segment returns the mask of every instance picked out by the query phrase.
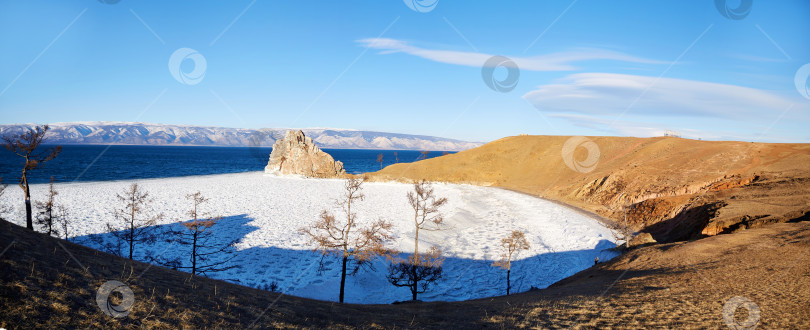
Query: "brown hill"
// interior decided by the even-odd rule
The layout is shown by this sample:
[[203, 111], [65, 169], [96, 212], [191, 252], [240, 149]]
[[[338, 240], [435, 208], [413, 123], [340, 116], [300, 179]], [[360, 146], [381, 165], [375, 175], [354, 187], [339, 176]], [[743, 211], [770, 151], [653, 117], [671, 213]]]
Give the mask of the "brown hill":
[[[506, 188], [569, 204], [621, 223], [626, 221], [632, 229], [651, 233], [658, 242], [668, 242], [732, 232], [765, 224], [809, 218], [810, 214], [810, 144], [775, 144], [717, 141], [700, 141], [669, 137], [648, 138], [606, 137], [573, 138], [565, 136], [522, 136], [504, 138], [474, 149], [408, 164], [395, 164], [369, 175], [374, 180], [407, 180], [425, 179], [434, 181], [463, 182]], [[578, 148], [565, 148], [566, 141], [581, 142]], [[567, 165], [563, 150], [572, 151]], [[594, 155], [597, 161], [591, 170], [594, 158], [587, 158]]]
[[[602, 328], [609, 326], [624, 328], [719, 328], [724, 326], [723, 309], [733, 296], [741, 296], [751, 300], [761, 312], [758, 322], [764, 328], [807, 328], [810, 324], [810, 254], [810, 222], [777, 224], [730, 235], [722, 235], [699, 240], [642, 247], [568, 278], [546, 289], [499, 297], [452, 303], [438, 302], [391, 305], [366, 305], [340, 304], [294, 297], [199, 277], [114, 256], [30, 231], [5, 221], [0, 221], [0, 326], [9, 329], [46, 328], [326, 328], [495, 328], [535, 327]], [[115, 319], [102, 313], [96, 301], [98, 288], [108, 280], [122, 281], [133, 291], [134, 302], [126, 317]], [[746, 319], [745, 308], [739, 308], [735, 317]], [[122, 298], [113, 296], [112, 303], [119, 304]]]

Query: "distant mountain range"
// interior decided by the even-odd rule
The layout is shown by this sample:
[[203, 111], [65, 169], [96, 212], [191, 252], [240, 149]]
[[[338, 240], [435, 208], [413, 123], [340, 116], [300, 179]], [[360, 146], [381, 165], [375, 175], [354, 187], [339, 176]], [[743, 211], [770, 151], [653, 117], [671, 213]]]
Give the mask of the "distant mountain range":
[[[276, 139], [282, 138], [288, 129], [279, 128], [257, 129], [248, 129], [179, 125], [173, 125], [127, 122], [71, 122], [49, 124], [50, 130], [46, 136], [48, 144], [106, 144], [151, 145], [216, 146], [272, 146]], [[373, 149], [457, 151], [469, 149], [482, 145], [482, 143], [468, 142], [444, 138], [428, 136], [328, 128], [302, 129], [306, 135], [312, 138], [319, 147], [330, 149]], [[35, 124], [10, 124], [0, 126], [0, 135], [19, 132], [25, 129], [32, 128]]]

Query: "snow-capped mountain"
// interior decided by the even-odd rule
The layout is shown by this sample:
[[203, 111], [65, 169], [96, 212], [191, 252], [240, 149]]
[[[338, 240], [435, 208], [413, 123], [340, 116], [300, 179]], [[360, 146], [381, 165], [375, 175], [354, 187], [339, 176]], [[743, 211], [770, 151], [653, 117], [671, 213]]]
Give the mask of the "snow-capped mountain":
[[[276, 139], [283, 137], [288, 129], [277, 128], [259, 129], [248, 129], [179, 125], [171, 125], [129, 122], [71, 122], [49, 124], [50, 128], [46, 136], [48, 144], [109, 144], [156, 145], [221, 146], [272, 146]], [[483, 143], [468, 142], [450, 139], [428, 136], [328, 128], [308, 128], [303, 130], [307, 136], [311, 137], [319, 147], [330, 149], [373, 149], [461, 151], [479, 146]], [[21, 130], [34, 127], [34, 124], [10, 124], [0, 126], [0, 135], [20, 132]]]

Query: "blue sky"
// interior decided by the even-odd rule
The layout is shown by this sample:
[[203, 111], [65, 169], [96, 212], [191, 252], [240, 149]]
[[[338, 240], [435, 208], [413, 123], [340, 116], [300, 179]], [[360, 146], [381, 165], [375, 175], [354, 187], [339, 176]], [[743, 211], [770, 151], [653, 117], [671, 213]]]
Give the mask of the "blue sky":
[[[254, 128], [271, 127], [332, 127], [432, 135], [482, 142], [516, 134], [657, 136], [670, 129], [690, 138], [778, 142], [810, 142], [810, 109], [804, 65], [810, 63], [810, 1], [705, 0], [701, 1], [503, 1], [415, 0], [422, 12], [411, 9], [405, 1], [127, 1], [0, 1], [0, 124], [81, 121], [127, 121]], [[170, 68], [170, 57], [184, 47], [206, 63], [201, 76], [192, 71], [203, 67], [179, 51], [179, 68]], [[514, 77], [516, 84], [500, 91], [488, 87], [481, 69], [488, 65], [494, 73], [489, 82], [496, 85]], [[485, 63], [495, 54], [507, 58], [500, 66]]]

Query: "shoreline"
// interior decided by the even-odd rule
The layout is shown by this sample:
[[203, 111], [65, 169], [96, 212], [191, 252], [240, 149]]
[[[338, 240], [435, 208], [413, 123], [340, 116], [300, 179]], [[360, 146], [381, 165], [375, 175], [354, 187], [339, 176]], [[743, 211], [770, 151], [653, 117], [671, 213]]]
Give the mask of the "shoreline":
[[[612, 230], [617, 225], [613, 221], [588, 210], [560, 201], [522, 191], [512, 188], [501, 186], [490, 186], [471, 183], [460, 183], [441, 181], [431, 181], [434, 183], [438, 183], [462, 185], [470, 185], [480, 187], [494, 188], [517, 193], [546, 201], [562, 206], [575, 212], [597, 221], [601, 224]], [[235, 175], [262, 174], [263, 177], [266, 173], [261, 169], [256, 171], [249, 171], [211, 174], [193, 175], [163, 177], [123, 179], [115, 180], [81, 181], [75, 181], [55, 182], [54, 185], [91, 184], [126, 182], [138, 182], [168, 179], [199, 178]], [[333, 180], [342, 178], [310, 178], [290, 176], [275, 176], [273, 177], [296, 179]], [[408, 184], [397, 180], [391, 180], [387, 181], [375, 181], [382, 183], [399, 183]], [[352, 175], [359, 176], [363, 176], [374, 172], [367, 172]], [[32, 183], [31, 186], [42, 185], [47, 185], [50, 183]]]
[[492, 186], [490, 187], [505, 190], [529, 196], [550, 202], [565, 207], [595, 220], [596, 220], [610, 229], [613, 230], [617, 224], [615, 222], [608, 218], [603, 217], [595, 213], [579, 207], [557, 200], [552, 199], [545, 197], [539, 196], [526, 192], [518, 190], [511, 188], [500, 186]]

